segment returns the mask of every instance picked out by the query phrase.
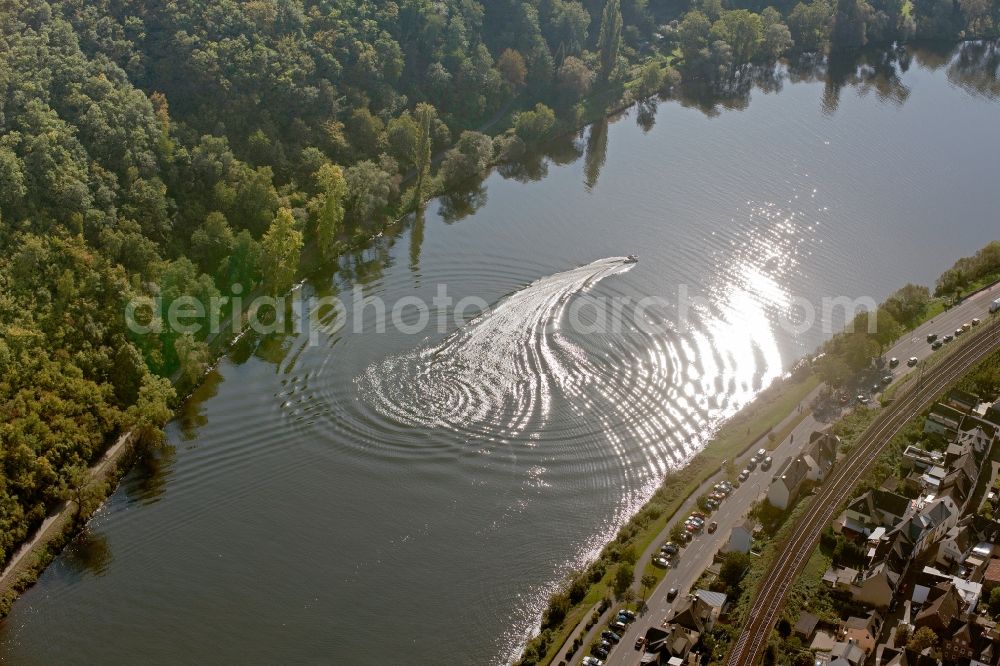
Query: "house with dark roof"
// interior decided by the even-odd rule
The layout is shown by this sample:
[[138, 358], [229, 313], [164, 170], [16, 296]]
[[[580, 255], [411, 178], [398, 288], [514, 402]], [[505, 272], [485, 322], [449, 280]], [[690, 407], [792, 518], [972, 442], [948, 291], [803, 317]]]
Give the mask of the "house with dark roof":
[[645, 634], [646, 639], [644, 652], [640, 664], [668, 664], [673, 659], [685, 659], [697, 644], [700, 637], [700, 633], [673, 623], [664, 628], [650, 627]]
[[961, 424], [966, 413], [943, 403], [936, 403], [929, 412], [925, 420], [923, 432], [937, 434], [947, 438], [955, 436]]
[[791, 506], [795, 501], [809, 475], [809, 466], [800, 455], [793, 458], [789, 458], [776, 473], [774, 478], [767, 492], [767, 501], [777, 509], [784, 510]]
[[671, 623], [699, 633], [711, 629], [714, 622], [713, 606], [697, 595], [689, 595], [677, 610], [671, 619]]
[[962, 611], [964, 603], [961, 597], [949, 581], [942, 581], [932, 589], [927, 601], [914, 618], [913, 623], [916, 628], [928, 627], [935, 632], [940, 633], [948, 630], [953, 620], [958, 618]]
[[938, 496], [946, 495], [951, 497], [960, 510], [964, 510], [965, 506], [971, 498], [979, 472], [978, 465], [974, 459], [973, 454], [969, 453], [955, 460], [951, 469], [942, 481], [938, 489]]
[[817, 616], [805, 611], [801, 612], [797, 621], [793, 628], [793, 633], [801, 638], [804, 643], [808, 644], [812, 639], [816, 631], [819, 620]]
[[946, 532], [942, 538], [937, 544], [937, 550], [935, 554], [935, 561], [939, 564], [947, 566], [956, 565], [963, 561], [969, 552], [978, 542], [974, 529], [967, 521], [962, 520]]
[[863, 573], [851, 590], [851, 595], [854, 600], [872, 607], [883, 610], [888, 608], [892, 601], [901, 579], [901, 572], [894, 571], [886, 562], [882, 562]]
[[878, 527], [892, 528], [899, 524], [908, 513], [910, 506], [910, 500], [901, 495], [881, 489], [876, 489], [867, 492], [851, 501], [838, 521], [842, 524], [844, 531], [867, 537]]
[[965, 413], [969, 413], [976, 409], [980, 402], [979, 396], [958, 389], [954, 389], [947, 394], [944, 402], [949, 406]]
[[837, 454], [840, 444], [840, 438], [828, 431], [815, 431], [811, 434], [809, 443], [803, 450], [801, 454], [809, 468], [808, 479], [818, 482], [825, 480], [836, 463]]

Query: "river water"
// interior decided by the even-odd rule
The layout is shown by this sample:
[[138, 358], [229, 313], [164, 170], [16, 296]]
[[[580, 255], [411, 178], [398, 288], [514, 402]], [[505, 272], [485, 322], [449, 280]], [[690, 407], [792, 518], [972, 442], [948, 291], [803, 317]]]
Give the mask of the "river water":
[[[588, 560], [645, 499], [668, 468], [682, 465], [721, 421], [828, 336], [839, 320], [821, 321], [824, 297], [881, 298], [906, 282], [930, 283], [957, 258], [1000, 236], [1000, 87], [997, 51], [969, 44], [958, 52], [875, 53], [849, 66], [795, 66], [721, 100], [649, 103], [558, 143], [545, 158], [501, 169], [472, 191], [430, 203], [425, 215], [392, 228], [370, 248], [309, 279], [299, 294], [352, 300], [355, 289], [391, 308], [403, 298], [430, 303], [443, 286], [454, 300], [472, 299], [491, 306], [485, 315], [433, 307], [426, 327], [414, 305], [382, 330], [373, 303], [357, 316], [349, 306], [338, 332], [246, 336], [168, 427], [168, 445], [132, 470], [83, 536], [55, 560], [0, 627], [0, 658], [16, 664], [85, 663], [503, 663], [517, 653], [555, 583]], [[813, 326], [799, 325], [806, 308], [807, 301], [818, 314]]]

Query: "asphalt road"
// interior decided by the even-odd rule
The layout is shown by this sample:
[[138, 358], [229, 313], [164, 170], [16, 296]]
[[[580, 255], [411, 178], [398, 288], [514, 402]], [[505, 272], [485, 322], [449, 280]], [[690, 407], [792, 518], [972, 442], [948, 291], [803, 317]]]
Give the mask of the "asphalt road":
[[[746, 517], [746, 511], [751, 504], [765, 494], [773, 474], [789, 456], [797, 455], [813, 431], [826, 426], [809, 415], [771, 452], [774, 462], [770, 471], [764, 472], [758, 467], [751, 475], [722, 505], [710, 518], [719, 524], [715, 534], [702, 533], [681, 551], [676, 568], [671, 569], [658, 587], [649, 594], [646, 613], [629, 626], [619, 645], [613, 649], [605, 663], [609, 666], [621, 666], [638, 664], [641, 653], [633, 648], [636, 638], [644, 634], [650, 626], [659, 626], [673, 615], [675, 606], [682, 602], [704, 570], [712, 564], [714, 554], [728, 542], [731, 529]], [[942, 338], [976, 316], [986, 322], [990, 301], [1000, 296], [1000, 284], [968, 297], [964, 302], [926, 322], [903, 338], [885, 353], [886, 358], [897, 357], [900, 361], [899, 367], [891, 371], [895, 381], [909, 373], [923, 371], [921, 366], [907, 367], [907, 358], [925, 359], [933, 352], [925, 337], [932, 332]], [[654, 552], [667, 540], [672, 521], [649, 549]], [[584, 642], [585, 647], [607, 626], [604, 622], [589, 632]], [[693, 507], [693, 496], [686, 505], [676, 520], [683, 520]], [[666, 600], [669, 588], [677, 588], [680, 592], [672, 603]], [[637, 572], [641, 572], [649, 556], [647, 551], [636, 565]], [[582, 648], [570, 663], [579, 663], [588, 650]], [[753, 450], [737, 462], [741, 468]], [[804, 403], [809, 404], [814, 392]]]

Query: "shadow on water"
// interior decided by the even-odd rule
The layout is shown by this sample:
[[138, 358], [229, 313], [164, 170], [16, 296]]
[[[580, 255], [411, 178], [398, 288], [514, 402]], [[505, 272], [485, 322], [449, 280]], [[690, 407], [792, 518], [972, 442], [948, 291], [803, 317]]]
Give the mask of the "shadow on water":
[[86, 528], [65, 550], [62, 559], [66, 566], [73, 574], [80, 575], [88, 573], [98, 576], [103, 575], [113, 560], [113, 553], [105, 535]]
[[169, 480], [173, 473], [176, 456], [176, 449], [174, 445], [166, 444], [141, 456], [135, 465], [122, 481], [121, 489], [130, 500], [146, 505], [153, 504], [161, 498], [165, 491]]

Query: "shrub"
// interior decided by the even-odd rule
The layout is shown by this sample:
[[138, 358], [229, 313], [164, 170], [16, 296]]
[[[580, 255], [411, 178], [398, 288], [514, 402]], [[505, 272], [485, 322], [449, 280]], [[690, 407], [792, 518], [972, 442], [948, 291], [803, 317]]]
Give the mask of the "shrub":
[[514, 121], [515, 132], [525, 143], [534, 143], [539, 142], [550, 137], [555, 125], [555, 115], [552, 109], [541, 103], [537, 103], [533, 110], [524, 111], [516, 115]]

